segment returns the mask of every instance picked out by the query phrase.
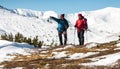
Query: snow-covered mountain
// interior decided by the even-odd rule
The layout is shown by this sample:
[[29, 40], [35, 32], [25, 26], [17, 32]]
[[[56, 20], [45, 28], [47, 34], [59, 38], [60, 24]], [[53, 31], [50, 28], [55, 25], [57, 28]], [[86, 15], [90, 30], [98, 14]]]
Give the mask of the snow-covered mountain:
[[[90, 31], [85, 32], [85, 43], [89, 43], [82, 47], [77, 47], [70, 45], [64, 46], [66, 47], [54, 48], [49, 50], [43, 47], [48, 47], [43, 45], [41, 49], [33, 49], [33, 46], [23, 43], [10, 42], [2, 40], [0, 40], [0, 62], [12, 60], [12, 59], [18, 63], [19, 63], [19, 61], [25, 62], [23, 61], [30, 61], [31, 63], [31, 60], [37, 61], [45, 67], [50, 66], [50, 64], [46, 63], [48, 64], [44, 65], [46, 62], [44, 61], [36, 60], [39, 59], [46, 59], [50, 61], [56, 62], [57, 58], [59, 60], [58, 63], [59, 63], [60, 59], [65, 60], [69, 62], [74, 61], [78, 63], [78, 65], [83, 65], [93, 67], [89, 65], [95, 65], [99, 67], [99, 65], [107, 66], [111, 66], [111, 64], [115, 65], [120, 58], [119, 54], [120, 50], [120, 41], [115, 41], [113, 40], [117, 40], [120, 33], [120, 8], [107, 7], [107, 8], [102, 9], [94, 11], [86, 11], [70, 14], [66, 14], [66, 19], [69, 21], [70, 25], [69, 29], [68, 30], [68, 44], [73, 44], [75, 39], [75, 44], [78, 44], [77, 33], [74, 28], [74, 25], [77, 18], [77, 14], [80, 13], [82, 13], [88, 20], [88, 24]], [[38, 35], [39, 39], [39, 40], [44, 41], [45, 44], [50, 45], [54, 40], [54, 43], [59, 43], [58, 39], [57, 30], [56, 31], [57, 24], [55, 21], [51, 20], [48, 23], [49, 16], [54, 16], [58, 18], [59, 18], [59, 14], [53, 11], [45, 11], [47, 12], [36, 11], [24, 9], [18, 9], [14, 10], [8, 9], [2, 6], [0, 6], [0, 35], [6, 33], [11, 33], [15, 34], [18, 32], [22, 33], [25, 36], [33, 38], [34, 36]], [[11, 67], [25, 67], [23, 66], [18, 66], [22, 64], [19, 64], [9, 63], [5, 62], [6, 64], [3, 63], [2, 66], [0, 65], [1, 68], [5, 66], [8, 66], [9, 68], [9, 64], [12, 65]], [[60, 62], [61, 64], [56, 64], [56, 67], [64, 67], [68, 65], [69, 65], [69, 63], [63, 64]], [[33, 65], [33, 63], [31, 64], [26, 65], [24, 66], [29, 66]], [[107, 44], [107, 43], [104, 42], [108, 42], [110, 41], [114, 41]], [[97, 44], [99, 43], [106, 43], [104, 44]], [[87, 61], [88, 59], [88, 63], [83, 61]], [[12, 64], [16, 65], [17, 66], [13, 66]], [[54, 58], [55, 60], [55, 61], [53, 60]], [[33, 68], [35, 67], [33, 66], [32, 66]], [[76, 34], [73, 33], [75, 32]], [[35, 61], [34, 64], [35, 66]], [[58, 66], [61, 65], [63, 66]], [[114, 56], [114, 60], [113, 58]]]
[[6, 8], [0, 5], [0, 9], [6, 9]]
[[31, 17], [42, 18], [40, 17], [46, 18], [44, 17], [51, 14], [52, 16], [52, 14], [56, 16], [56, 13], [53, 11], [45, 11], [47, 12], [36, 11], [28, 9], [16, 9], [14, 10], [13, 10], [16, 14], [21, 15], [27, 17]]
[[[24, 9], [20, 9], [12, 10], [15, 12], [13, 13], [10, 11], [3, 8], [0, 8], [0, 23], [1, 21], [0, 30], [0, 34], [4, 33], [8, 33], [12, 32], [14, 34], [18, 32], [22, 33], [25, 36], [29, 37], [33, 37], [37, 35], [39, 36], [39, 40], [43, 40], [46, 44], [50, 44], [53, 40], [56, 43], [58, 43], [58, 39], [56, 27], [57, 27], [57, 23], [56, 22], [51, 20], [53, 22], [51, 23], [50, 23], [46, 20], [50, 17], [48, 16], [54, 16], [59, 18], [59, 14], [53, 11], [48, 11], [44, 12], [28, 10]], [[86, 43], [91, 42], [105, 42], [117, 39], [120, 32], [120, 19], [119, 21], [120, 15], [120, 8], [117, 8], [110, 7], [106, 8], [94, 11], [88, 11], [78, 12], [81, 13], [88, 19], [88, 25], [91, 32], [87, 31], [89, 32], [85, 33]], [[79, 13], [74, 13], [72, 14], [66, 14], [66, 18], [69, 22], [70, 24], [70, 26], [68, 30], [68, 43], [74, 43], [74, 30], [75, 32], [74, 25], [77, 18], [77, 14]], [[76, 34], [75, 36], [75, 40], [76, 44], [78, 43], [77, 36]]]

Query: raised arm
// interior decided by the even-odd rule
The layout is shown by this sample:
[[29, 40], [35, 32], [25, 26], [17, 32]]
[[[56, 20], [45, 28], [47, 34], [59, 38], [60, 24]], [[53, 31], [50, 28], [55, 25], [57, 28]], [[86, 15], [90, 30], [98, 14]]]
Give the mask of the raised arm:
[[60, 19], [50, 16], [50, 19], [52, 19], [56, 21], [57, 22], [61, 21], [60, 20]]

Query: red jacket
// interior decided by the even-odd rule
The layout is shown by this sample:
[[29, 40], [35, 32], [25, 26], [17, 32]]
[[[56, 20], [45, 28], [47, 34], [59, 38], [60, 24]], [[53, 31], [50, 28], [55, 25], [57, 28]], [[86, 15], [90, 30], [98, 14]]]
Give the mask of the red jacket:
[[76, 27], [78, 32], [81, 32], [79, 31], [83, 30], [87, 29], [87, 21], [83, 19], [78, 19], [76, 22], [75, 27]]

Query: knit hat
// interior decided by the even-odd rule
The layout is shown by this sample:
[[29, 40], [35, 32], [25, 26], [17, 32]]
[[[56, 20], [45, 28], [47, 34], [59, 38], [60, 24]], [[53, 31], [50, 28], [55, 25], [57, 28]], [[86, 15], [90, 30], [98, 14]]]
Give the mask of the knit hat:
[[79, 13], [78, 16], [82, 16], [83, 15]]

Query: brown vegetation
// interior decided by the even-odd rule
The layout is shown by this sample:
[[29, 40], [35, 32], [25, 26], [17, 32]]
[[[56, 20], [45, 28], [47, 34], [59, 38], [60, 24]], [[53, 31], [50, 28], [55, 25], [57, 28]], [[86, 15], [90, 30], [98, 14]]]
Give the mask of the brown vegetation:
[[[37, 69], [37, 68], [44, 69], [119, 69], [120, 67], [120, 59], [118, 62], [117, 61], [115, 65], [107, 66], [84, 66], [79, 64], [83, 63], [87, 63], [92, 62], [94, 61], [90, 60], [90, 58], [93, 58], [106, 55], [112, 54], [120, 52], [120, 50], [119, 49], [117, 50], [113, 50], [119, 47], [116, 46], [116, 44], [119, 42], [117, 41], [113, 41], [109, 43], [99, 44], [96, 46], [92, 48], [88, 48], [84, 46], [81, 47], [77, 46], [76, 46], [72, 48], [68, 48], [60, 50], [56, 50], [54, 49], [63, 48], [61, 47], [55, 47], [48, 50], [44, 50], [49, 52], [42, 53], [42, 51], [40, 51], [31, 55], [27, 56], [19, 55], [15, 55], [17, 56], [13, 59], [15, 60], [10, 61], [2, 62], [0, 65], [4, 65], [4, 68], [10, 68], [23, 67], [23, 69], [34, 69], [32, 68]], [[70, 55], [76, 53], [82, 53], [95, 52], [99, 52], [98, 54], [92, 55], [84, 58], [71, 60], [66, 58], [69, 58], [67, 57], [66, 57], [58, 59], [53, 58], [49, 58], [47, 57], [51, 57], [55, 55], [51, 53], [54, 52], [61, 52], [63, 51], [67, 51], [67, 54]], [[105, 49], [107, 50], [99, 51], [103, 49]]]

